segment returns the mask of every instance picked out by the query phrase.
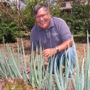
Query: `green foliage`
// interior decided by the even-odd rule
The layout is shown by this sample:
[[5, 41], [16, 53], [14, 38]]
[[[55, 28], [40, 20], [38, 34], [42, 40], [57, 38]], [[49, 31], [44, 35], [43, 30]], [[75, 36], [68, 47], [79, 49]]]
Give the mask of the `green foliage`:
[[54, 4], [55, 3], [52, 3], [49, 5], [51, 14], [53, 16], [60, 17], [60, 8], [59, 10], [61, 2], [62, 1], [56, 0], [58, 1]]
[[21, 26], [15, 22], [9, 22], [5, 21], [7, 22], [1, 22], [0, 27], [0, 42], [4, 41], [3, 40], [3, 36], [5, 40], [5, 42], [16, 42], [16, 38], [17, 36], [21, 37], [23, 34], [19, 31], [21, 31], [20, 28], [21, 30]]
[[43, 0], [25, 0], [26, 5], [28, 5], [24, 8], [26, 9], [20, 9], [22, 10], [15, 8], [15, 4], [14, 7], [14, 9], [11, 8], [12, 5], [13, 7], [13, 3], [10, 7], [10, 5], [8, 6], [5, 2], [4, 6], [3, 4], [0, 4], [0, 42], [2, 42], [3, 38], [4, 37], [7, 43], [8, 42], [13, 42], [17, 41], [14, 39], [19, 36], [22, 37], [23, 37], [24, 32], [23, 34], [22, 31], [26, 32], [31, 30], [31, 29], [34, 25], [34, 18], [32, 13], [33, 11], [34, 6], [38, 3], [43, 3], [47, 4], [50, 8], [51, 13], [53, 16], [62, 17], [66, 21], [70, 28], [72, 33], [75, 35], [87, 36], [86, 35], [86, 31], [88, 30], [90, 34], [90, 6], [89, 4], [85, 5], [81, 5], [80, 3], [76, 4], [76, 2], [71, 6], [73, 7], [70, 14], [70, 12], [62, 12], [60, 9], [61, 2], [64, 0], [56, 0], [56, 3], [48, 3], [47, 1]]
[[[11, 16], [8, 15], [7, 13], [3, 12], [3, 10], [0, 11], [0, 43], [2, 43], [3, 42], [3, 37], [5, 39], [5, 42], [16, 42], [16, 37], [22, 37], [23, 33], [21, 33], [22, 27], [20, 23], [17, 23], [17, 21], [14, 20], [14, 18], [12, 18], [12, 14], [14, 15], [13, 17], [15, 16], [15, 12], [12, 12], [11, 8], [9, 11], [7, 9], [6, 12], [8, 11], [8, 12], [11, 12], [11, 13], [8, 14], [11, 14]], [[11, 14], [11, 13], [13, 13]], [[1, 7], [0, 7], [1, 8]]]
[[31, 29], [32, 28], [34, 24], [34, 20], [32, 10], [33, 12], [33, 7], [34, 7], [36, 2], [34, 1], [36, 0], [29, 1], [31, 0], [27, 0], [27, 1], [26, 5], [27, 4], [26, 8], [22, 11], [23, 19], [23, 23], [27, 29]]
[[87, 30], [88, 30], [90, 34], [90, 12], [89, 8], [90, 10], [90, 5], [89, 4], [85, 5], [78, 4], [74, 3], [72, 7], [71, 13], [65, 12], [64, 11], [63, 15], [61, 11], [61, 17], [65, 19], [69, 26], [71, 30], [71, 32], [75, 35], [77, 35], [86, 36], [87, 32]]

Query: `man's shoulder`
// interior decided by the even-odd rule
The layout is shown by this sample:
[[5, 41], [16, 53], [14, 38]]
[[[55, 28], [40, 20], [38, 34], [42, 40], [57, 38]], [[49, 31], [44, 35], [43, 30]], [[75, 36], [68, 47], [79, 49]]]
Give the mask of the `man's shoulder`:
[[51, 17], [54, 19], [52, 20], [59, 21], [65, 21], [63, 19], [59, 17], [54, 17], [55, 16]]
[[52, 17], [53, 20], [56, 26], [59, 25], [59, 26], [66, 23], [64, 19], [57, 17]]
[[52, 17], [52, 18], [54, 22], [54, 23], [59, 24], [65, 23], [65, 20], [59, 17]]

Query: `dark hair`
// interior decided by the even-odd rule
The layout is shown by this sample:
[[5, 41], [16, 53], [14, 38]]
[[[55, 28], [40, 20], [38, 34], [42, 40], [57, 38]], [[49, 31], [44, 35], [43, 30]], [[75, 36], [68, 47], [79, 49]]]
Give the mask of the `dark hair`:
[[34, 7], [33, 12], [34, 17], [37, 13], [39, 9], [43, 7], [44, 8], [49, 12], [50, 12], [49, 7], [46, 5], [40, 4], [38, 4]]

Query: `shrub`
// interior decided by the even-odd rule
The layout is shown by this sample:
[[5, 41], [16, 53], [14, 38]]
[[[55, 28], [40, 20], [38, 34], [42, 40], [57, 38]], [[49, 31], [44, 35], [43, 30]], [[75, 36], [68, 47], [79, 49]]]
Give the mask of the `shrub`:
[[85, 5], [78, 4], [74, 3], [72, 6], [72, 8], [71, 13], [64, 12], [62, 15], [62, 11], [60, 16], [65, 19], [70, 28], [72, 33], [75, 35], [86, 36], [87, 34], [87, 30], [88, 30], [90, 34], [90, 16], [89, 18], [90, 14], [90, 10], [88, 9], [90, 9], [90, 5], [89, 4]]
[[[2, 4], [0, 8], [1, 11], [0, 11], [0, 44], [3, 41], [3, 38], [5, 38], [5, 42], [15, 42], [16, 41], [16, 37], [18, 37], [18, 36], [20, 37], [24, 34], [21, 33], [22, 27], [20, 23], [17, 23], [16, 19], [15, 19], [15, 14], [17, 13], [13, 10], [11, 8], [5, 8], [3, 7]], [[12, 16], [14, 17], [12, 18]], [[7, 12], [8, 12], [8, 13]], [[13, 16], [14, 15], [14, 16]]]
[[3, 37], [5, 40], [5, 42], [16, 42], [16, 37], [22, 37], [23, 34], [19, 31], [21, 31], [21, 26], [15, 22], [11, 21], [12, 22], [4, 21], [6, 22], [2, 22], [0, 25], [0, 42], [3, 42]]

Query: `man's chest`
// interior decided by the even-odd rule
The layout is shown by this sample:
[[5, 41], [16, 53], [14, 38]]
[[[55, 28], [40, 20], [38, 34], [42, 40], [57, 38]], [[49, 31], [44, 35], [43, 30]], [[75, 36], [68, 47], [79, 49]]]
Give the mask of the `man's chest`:
[[61, 40], [60, 35], [54, 28], [52, 30], [48, 30], [40, 31], [38, 35], [38, 42], [41, 42], [42, 45], [47, 48], [50, 47], [54, 47], [59, 44], [60, 44]]

